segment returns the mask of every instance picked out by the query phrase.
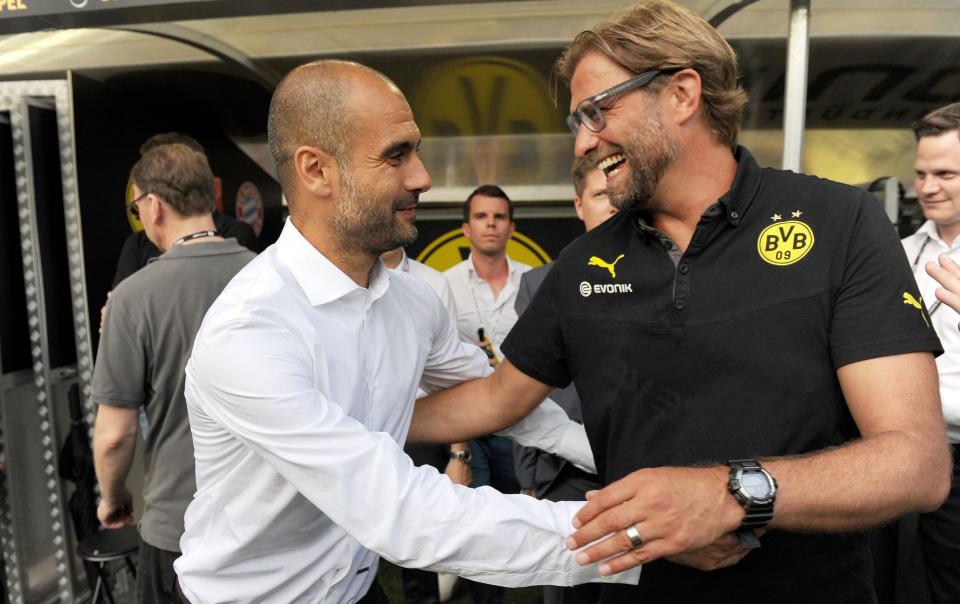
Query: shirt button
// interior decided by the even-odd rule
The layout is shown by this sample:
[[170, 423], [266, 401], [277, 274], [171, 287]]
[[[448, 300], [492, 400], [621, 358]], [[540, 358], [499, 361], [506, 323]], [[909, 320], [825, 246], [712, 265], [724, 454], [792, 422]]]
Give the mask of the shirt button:
[[676, 300], [675, 304], [675, 308], [679, 311], [683, 311], [684, 310], [686, 305], [684, 300], [680, 299], [681, 300]]
[[664, 240], [663, 243], [664, 249], [668, 250], [672, 249], [673, 245], [673, 243], [672, 242], [668, 240]]
[[689, 271], [689, 265], [685, 263], [681, 263], [678, 268], [679, 272], [684, 275], [686, 275]]
[[738, 212], [734, 211], [730, 212], [730, 217], [735, 220], [739, 218], [739, 216]]

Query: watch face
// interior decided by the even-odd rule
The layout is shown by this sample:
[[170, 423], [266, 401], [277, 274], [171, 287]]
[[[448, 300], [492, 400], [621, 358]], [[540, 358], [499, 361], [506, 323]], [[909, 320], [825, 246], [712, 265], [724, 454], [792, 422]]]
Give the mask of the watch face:
[[771, 494], [771, 486], [766, 477], [760, 472], [744, 472], [740, 478], [741, 488], [755, 500], [764, 500], [769, 498]]

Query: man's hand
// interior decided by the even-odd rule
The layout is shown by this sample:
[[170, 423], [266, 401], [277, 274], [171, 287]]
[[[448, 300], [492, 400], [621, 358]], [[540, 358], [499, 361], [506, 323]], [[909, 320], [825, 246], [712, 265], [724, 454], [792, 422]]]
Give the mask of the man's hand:
[[[688, 566], [704, 571], [710, 571], [731, 566], [737, 563], [752, 551], [741, 546], [735, 533], [727, 533], [713, 543], [701, 549], [689, 551], [679, 555], [668, 557], [671, 562]], [[761, 535], [764, 531], [756, 531], [757, 536]]]
[[939, 300], [956, 311], [960, 313], [960, 266], [946, 254], [941, 254], [938, 259], [940, 263], [930, 262], [926, 263], [926, 272], [942, 286], [936, 291], [936, 295]]
[[488, 340], [484, 341], [478, 341], [474, 343], [482, 349], [488, 358], [488, 362], [490, 366], [495, 368], [499, 363], [493, 350], [492, 345]]
[[110, 529], [116, 529], [134, 523], [133, 513], [132, 496], [127, 487], [123, 487], [114, 499], [103, 495], [98, 506], [97, 513], [98, 518], [104, 527]]
[[[683, 563], [705, 564], [704, 559], [714, 559], [716, 564], [732, 564], [739, 560], [733, 552], [722, 550], [730, 541], [720, 539], [740, 526], [744, 511], [726, 489], [727, 467], [716, 466], [707, 468], [664, 467], [639, 470], [597, 491], [586, 494], [588, 502], [574, 518], [575, 531], [567, 541], [568, 547], [575, 550], [609, 535], [613, 536], [589, 547], [577, 555], [578, 562], [583, 565], [610, 558], [599, 566], [599, 571], [605, 575], [617, 573], [660, 558], [675, 557]], [[631, 524], [635, 526], [644, 543], [635, 549], [625, 531]], [[719, 542], [713, 550], [700, 551]]]
[[472, 485], [472, 474], [470, 465], [462, 461], [455, 459], [450, 459], [445, 469], [445, 473], [453, 483], [467, 486]]

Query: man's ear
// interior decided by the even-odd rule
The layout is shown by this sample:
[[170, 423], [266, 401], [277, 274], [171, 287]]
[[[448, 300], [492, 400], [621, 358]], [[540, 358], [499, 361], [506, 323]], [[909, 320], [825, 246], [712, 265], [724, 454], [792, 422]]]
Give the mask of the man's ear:
[[141, 213], [145, 210], [150, 216], [152, 222], [156, 225], [162, 224], [162, 222], [167, 215], [168, 209], [164, 204], [163, 200], [154, 194], [150, 194], [145, 200], [149, 203], [140, 205]]
[[330, 197], [337, 188], [339, 183], [339, 175], [335, 159], [328, 153], [317, 147], [301, 146], [293, 154], [293, 165], [296, 172], [297, 180], [302, 188], [319, 197]]
[[582, 221], [584, 220], [583, 216], [583, 212], [582, 205], [583, 207], [583, 202], [580, 196], [575, 196], [573, 202], [574, 200], [574, 205], [575, 211], [579, 219]]
[[669, 90], [671, 95], [670, 99], [677, 125], [683, 125], [699, 113], [701, 105], [702, 83], [699, 73], [692, 69], [684, 69], [673, 76], [673, 83]]
[[470, 227], [469, 223], [465, 222], [464, 221], [461, 225], [461, 229], [464, 236], [470, 239]]

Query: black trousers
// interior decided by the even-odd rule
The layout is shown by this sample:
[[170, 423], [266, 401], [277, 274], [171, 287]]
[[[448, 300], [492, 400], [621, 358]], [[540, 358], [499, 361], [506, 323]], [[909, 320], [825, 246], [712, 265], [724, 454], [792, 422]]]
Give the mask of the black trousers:
[[[401, 579], [405, 604], [438, 604], [440, 599], [438, 582], [436, 573], [421, 569], [401, 568]], [[448, 446], [439, 444], [406, 444], [403, 450], [409, 455], [416, 466], [429, 465], [443, 473], [449, 459], [448, 454]]]
[[358, 601], [357, 604], [389, 604], [389, 600], [378, 581], [374, 581], [365, 596]]
[[945, 503], [937, 511], [919, 515], [918, 534], [924, 559], [933, 602], [937, 604], [960, 603], [960, 445], [952, 444], [953, 464], [951, 489]]
[[173, 562], [182, 554], [157, 548], [140, 539], [139, 550], [139, 566], [137, 574], [136, 600], [138, 604], [171, 604], [179, 602], [179, 599], [175, 599], [175, 585], [176, 577], [173, 567]]

